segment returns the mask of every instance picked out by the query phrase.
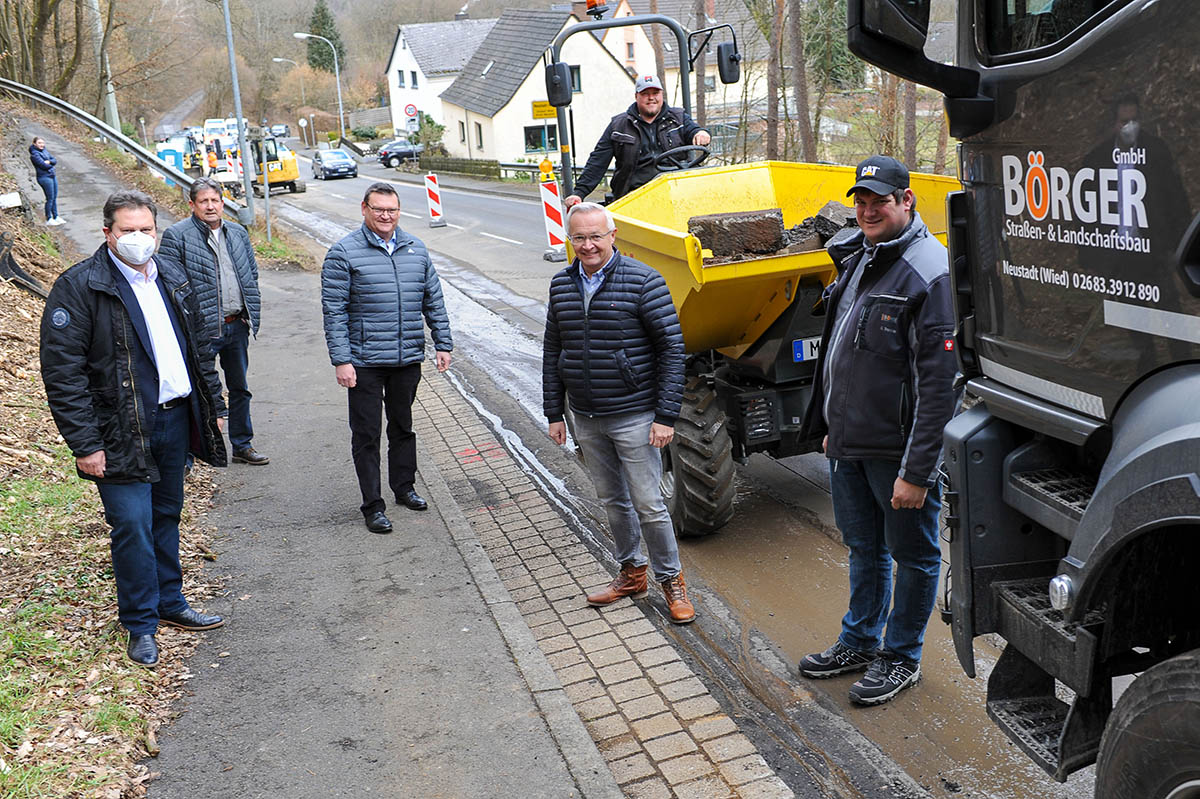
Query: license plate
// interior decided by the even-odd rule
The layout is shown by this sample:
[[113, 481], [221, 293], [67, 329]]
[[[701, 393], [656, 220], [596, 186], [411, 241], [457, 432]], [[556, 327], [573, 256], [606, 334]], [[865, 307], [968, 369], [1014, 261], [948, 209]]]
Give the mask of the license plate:
[[793, 362], [815, 361], [819, 358], [820, 341], [820, 337], [800, 339], [793, 340]]

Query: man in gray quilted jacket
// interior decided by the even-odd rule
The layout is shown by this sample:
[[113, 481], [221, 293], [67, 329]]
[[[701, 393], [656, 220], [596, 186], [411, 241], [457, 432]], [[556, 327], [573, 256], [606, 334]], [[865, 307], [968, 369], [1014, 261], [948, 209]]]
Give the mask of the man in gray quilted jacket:
[[449, 369], [453, 344], [439, 279], [424, 244], [398, 227], [400, 209], [399, 196], [390, 184], [379, 182], [368, 187], [361, 204], [364, 225], [328, 250], [322, 270], [322, 300], [325, 334], [337, 383], [348, 389], [352, 455], [362, 495], [361, 507], [367, 528], [374, 533], [391, 533], [392, 525], [385, 513], [380, 470], [381, 405], [387, 416], [389, 485], [398, 503], [412, 510], [427, 510], [427, 502], [415, 492], [416, 444], [411, 412], [425, 356], [425, 324], [430, 330], [435, 347], [437, 371]]
[[200, 315], [199, 328], [211, 348], [219, 358], [228, 394], [228, 429], [233, 461], [255, 465], [266, 465], [270, 458], [254, 449], [250, 408], [251, 396], [247, 379], [249, 338], [258, 334], [260, 319], [260, 297], [257, 265], [253, 247], [246, 229], [237, 223], [223, 219], [223, 201], [220, 184], [210, 178], [200, 177], [190, 186], [189, 199], [192, 215], [176, 223], [163, 232], [159, 257], [174, 260], [186, 273], [193, 286]]

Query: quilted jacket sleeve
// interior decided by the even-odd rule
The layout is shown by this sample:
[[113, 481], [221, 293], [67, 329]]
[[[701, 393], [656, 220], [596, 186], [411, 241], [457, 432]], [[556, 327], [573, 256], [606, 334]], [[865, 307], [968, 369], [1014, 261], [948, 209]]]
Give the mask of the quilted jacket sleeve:
[[350, 292], [350, 268], [342, 245], [338, 244], [329, 250], [323, 263], [321, 282], [322, 307], [325, 333], [331, 363], [335, 366], [351, 363], [351, 350], [349, 336], [349, 316], [348, 311]]

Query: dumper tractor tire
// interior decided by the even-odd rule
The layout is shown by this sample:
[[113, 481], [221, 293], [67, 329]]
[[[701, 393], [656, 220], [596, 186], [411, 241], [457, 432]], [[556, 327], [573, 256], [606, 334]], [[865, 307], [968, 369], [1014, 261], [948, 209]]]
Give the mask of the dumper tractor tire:
[[1095, 799], [1195, 799], [1200, 796], [1200, 653], [1198, 649], [1159, 663], [1139, 676], [1119, 698], [1105, 728], [1098, 753], [1095, 787]]
[[727, 420], [713, 389], [702, 376], [689, 378], [685, 388], [681, 410], [671, 443], [663, 449], [663, 476], [661, 486], [677, 535], [685, 537], [706, 535], [717, 531], [732, 518], [735, 494], [732, 444], [727, 427]]

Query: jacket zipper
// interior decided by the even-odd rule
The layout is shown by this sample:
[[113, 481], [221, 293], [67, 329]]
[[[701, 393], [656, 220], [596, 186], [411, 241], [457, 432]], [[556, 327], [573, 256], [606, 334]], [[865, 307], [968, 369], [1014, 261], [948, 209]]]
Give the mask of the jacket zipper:
[[129, 378], [135, 410], [134, 419], [138, 437], [143, 454], [143, 462], [146, 449], [146, 443], [141, 424], [141, 414], [138, 410], [140, 395], [136, 381], [135, 372], [132, 362], [132, 355], [129, 343], [129, 324], [122, 325], [123, 338], [127, 359], [127, 371]]

